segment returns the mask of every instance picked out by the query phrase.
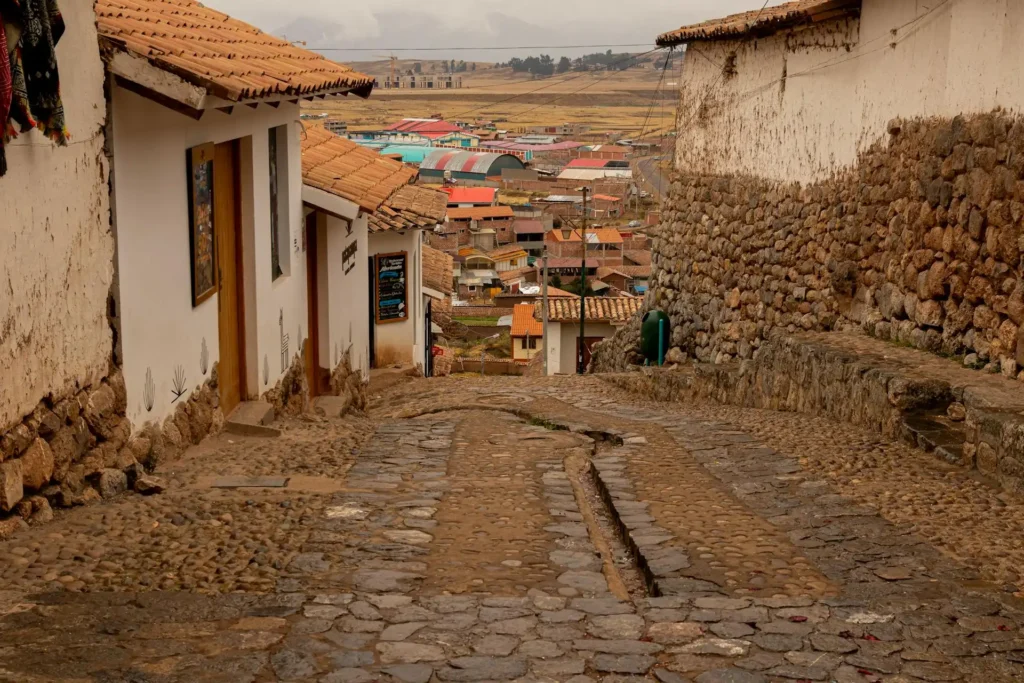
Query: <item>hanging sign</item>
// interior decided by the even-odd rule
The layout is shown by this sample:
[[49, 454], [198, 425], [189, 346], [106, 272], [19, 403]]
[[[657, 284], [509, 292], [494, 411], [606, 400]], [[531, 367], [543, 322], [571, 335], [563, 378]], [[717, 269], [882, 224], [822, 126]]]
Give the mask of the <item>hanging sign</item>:
[[388, 323], [406, 321], [409, 317], [407, 295], [407, 266], [408, 256], [407, 251], [387, 254], [379, 254], [375, 256], [376, 308], [376, 323]]

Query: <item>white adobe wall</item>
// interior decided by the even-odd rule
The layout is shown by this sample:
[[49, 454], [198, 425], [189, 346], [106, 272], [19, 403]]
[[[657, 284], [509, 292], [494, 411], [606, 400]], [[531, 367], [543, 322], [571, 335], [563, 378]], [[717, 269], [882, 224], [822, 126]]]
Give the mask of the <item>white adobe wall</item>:
[[104, 69], [99, 55], [92, 2], [63, 3], [62, 8], [67, 30], [56, 48], [67, 126], [72, 136], [69, 147], [59, 148], [37, 131], [27, 132], [5, 147], [9, 170], [0, 182], [0, 303], [0, 434], [32, 410], [43, 397], [52, 393], [58, 396], [106, 376], [112, 353], [112, 337], [106, 315], [113, 270], [114, 240], [110, 228], [107, 164], [103, 151], [106, 108], [103, 91]]
[[[576, 345], [580, 330], [579, 321], [575, 323], [549, 323], [548, 360], [548, 374], [576, 374], [577, 368]], [[587, 323], [585, 329], [585, 337], [606, 338], [615, 334], [616, 328], [607, 323]]]
[[[938, 3], [919, 0], [864, 0], [861, 21], [836, 22], [750, 42], [695, 43], [686, 58], [680, 104], [676, 156], [677, 167], [687, 173], [744, 174], [785, 181], [814, 182], [829, 177], [834, 171], [853, 165], [859, 153], [885, 136], [891, 118], [946, 117], [991, 111], [998, 107], [1017, 112], [1024, 109], [1024, 3], [1015, 0], [952, 0], [921, 20], [899, 31], [895, 49], [891, 31], [925, 14]], [[731, 51], [737, 51], [736, 77], [720, 81], [721, 68]], [[706, 104], [704, 113], [697, 112], [701, 101]], [[713, 83], [712, 95], [704, 99]]]
[[379, 364], [382, 360], [397, 359], [393, 362], [423, 364], [425, 349], [425, 324], [424, 295], [422, 291], [422, 241], [420, 231], [406, 231], [404, 232], [380, 232], [369, 234], [369, 251], [371, 256], [378, 254], [399, 252], [403, 251], [408, 252], [408, 293], [409, 317], [406, 321], [384, 324], [376, 324], [375, 332], [376, 354]]
[[[352, 223], [321, 213], [321, 234], [327, 239], [321, 240], [321, 244], [326, 246], [327, 297], [321, 297], [321, 306], [327, 298], [327, 317], [321, 316], [321, 321], [328, 320], [329, 337], [325, 340], [327, 347], [321, 346], [321, 358], [330, 358], [335, 368], [346, 351], [350, 351], [352, 367], [362, 372], [365, 378], [369, 378], [369, 344], [370, 312], [368, 230], [366, 215], [362, 214]], [[354, 265], [347, 274], [344, 268], [343, 253], [353, 242], [356, 246]], [[321, 269], [320, 274], [324, 276], [325, 270]]]
[[[219, 355], [217, 295], [193, 308], [191, 296], [186, 150], [197, 145], [241, 138], [242, 231], [246, 333], [247, 385], [250, 399], [274, 387], [300, 350], [307, 331], [306, 263], [303, 242], [298, 106], [282, 102], [279, 108], [237, 106], [231, 114], [211, 110], [199, 122], [117, 87], [113, 97], [116, 206], [124, 373], [128, 394], [128, 416], [137, 430], [146, 422], [162, 420], [206, 380]], [[268, 129], [288, 124], [288, 169], [280, 171], [287, 181], [290, 274], [272, 280], [269, 193]], [[187, 393], [177, 400], [172, 392], [174, 373], [180, 367], [186, 378]], [[143, 401], [148, 374], [151, 378], [156, 401], [149, 411]], [[288, 337], [287, 360], [282, 368], [282, 313], [284, 334]], [[200, 364], [204, 339], [209, 358], [205, 375]]]

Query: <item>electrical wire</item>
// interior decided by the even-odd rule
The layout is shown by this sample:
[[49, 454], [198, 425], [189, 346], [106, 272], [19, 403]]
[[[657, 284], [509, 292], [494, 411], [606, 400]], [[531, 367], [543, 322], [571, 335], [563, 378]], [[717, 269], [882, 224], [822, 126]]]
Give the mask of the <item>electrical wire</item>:
[[638, 140], [642, 140], [646, 132], [647, 127], [654, 109], [658, 102], [661, 91], [670, 62], [674, 51], [674, 46], [665, 57], [664, 63], [659, 81], [643, 124], [641, 130]]
[[534, 45], [520, 46], [486, 46], [428, 47], [408, 48], [410, 47], [392, 48], [312, 47], [306, 46], [306, 49], [317, 51], [375, 52], [434, 52], [457, 51], [500, 51], [523, 50], [572, 49], [616, 48], [639, 47], [651, 47], [651, 42], [633, 44], [604, 44], [582, 45], [545, 45], [538, 46]]

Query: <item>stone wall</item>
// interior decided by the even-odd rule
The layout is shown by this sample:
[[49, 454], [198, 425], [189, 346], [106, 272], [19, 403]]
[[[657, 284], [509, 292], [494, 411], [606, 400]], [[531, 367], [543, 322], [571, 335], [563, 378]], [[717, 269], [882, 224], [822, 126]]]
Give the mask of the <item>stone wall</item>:
[[341, 361], [332, 373], [330, 383], [331, 394], [344, 399], [345, 407], [339, 412], [343, 415], [356, 410], [361, 411], [365, 409], [367, 401], [367, 384], [364, 380], [362, 373], [352, 368], [351, 361], [351, 349], [344, 354]]
[[645, 368], [640, 371], [606, 374], [607, 381], [651, 399], [666, 401], [711, 400], [728, 405], [810, 414], [870, 428], [889, 438], [902, 440], [948, 462], [975, 471], [993, 483], [1017, 492], [1024, 491], [1024, 394], [1016, 381], [995, 375], [984, 376], [951, 360], [855, 333], [803, 333], [790, 336], [778, 334], [764, 343], [755, 359], [720, 365], [691, 363], [665, 368]]
[[[856, 167], [825, 182], [804, 186], [736, 176], [677, 175], [654, 244], [654, 271], [648, 305], [666, 311], [672, 319], [674, 355], [690, 354], [701, 361], [719, 363], [752, 358], [773, 332], [839, 330], [859, 326], [879, 338], [963, 359], [965, 363], [1024, 380], [1024, 280], [1020, 271], [1024, 242], [1024, 121], [998, 112], [967, 119], [892, 121], [888, 137], [862, 154]], [[606, 343], [594, 365], [597, 370], [614, 369], [639, 340], [633, 329]]]
[[303, 345], [303, 352], [294, 356], [292, 363], [277, 385], [263, 394], [262, 400], [274, 406], [276, 415], [299, 415], [306, 411], [309, 406], [309, 400], [310, 394], [306, 372], [305, 353], [310, 340], [306, 339]]
[[131, 423], [126, 416], [126, 393], [123, 377], [119, 372], [62, 400], [45, 399], [23, 420], [0, 438], [0, 538], [15, 531], [27, 520], [34, 522], [48, 521], [52, 516], [52, 508], [80, 505], [119, 494], [131, 487], [161, 460], [171, 458], [185, 448], [219, 429], [223, 419], [217, 407], [215, 366], [212, 382], [198, 389], [161, 425], [150, 424], [133, 437]]

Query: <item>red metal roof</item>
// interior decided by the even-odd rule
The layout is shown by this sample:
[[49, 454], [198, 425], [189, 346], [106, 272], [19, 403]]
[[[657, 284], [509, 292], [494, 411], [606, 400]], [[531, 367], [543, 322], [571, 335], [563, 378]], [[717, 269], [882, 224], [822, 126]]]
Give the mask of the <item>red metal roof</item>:
[[493, 204], [497, 193], [497, 188], [477, 187], [466, 187], [464, 188], [445, 188], [443, 191], [449, 194], [449, 204], [470, 204], [489, 205]]
[[385, 129], [391, 131], [417, 133], [446, 133], [461, 132], [460, 128], [454, 124], [442, 120], [432, 119], [404, 119], [394, 124]]

